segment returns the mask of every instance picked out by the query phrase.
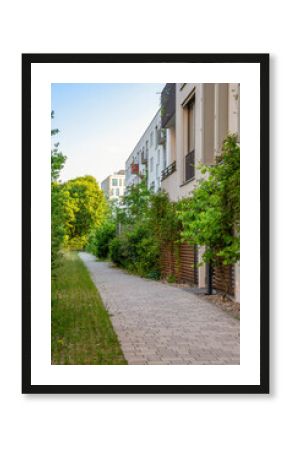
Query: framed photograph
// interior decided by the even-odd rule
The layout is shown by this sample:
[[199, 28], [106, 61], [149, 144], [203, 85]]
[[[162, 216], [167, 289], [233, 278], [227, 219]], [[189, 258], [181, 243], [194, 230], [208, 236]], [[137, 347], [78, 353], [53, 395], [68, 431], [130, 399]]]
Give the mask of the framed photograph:
[[269, 54], [22, 54], [22, 190], [22, 272], [23, 277], [22, 324], [22, 393], [69, 393], [122, 394], [269, 393]]

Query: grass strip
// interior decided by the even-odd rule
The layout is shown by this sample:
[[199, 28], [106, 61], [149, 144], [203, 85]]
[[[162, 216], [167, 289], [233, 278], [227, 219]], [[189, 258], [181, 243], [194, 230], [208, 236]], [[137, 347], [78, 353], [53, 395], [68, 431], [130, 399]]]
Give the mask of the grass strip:
[[85, 266], [76, 252], [66, 252], [63, 257], [52, 279], [51, 340], [51, 352], [52, 364], [61, 365], [71, 364], [76, 365], [116, 365], [127, 364], [123, 354], [116, 334], [113, 329], [109, 315], [104, 306], [101, 298]]

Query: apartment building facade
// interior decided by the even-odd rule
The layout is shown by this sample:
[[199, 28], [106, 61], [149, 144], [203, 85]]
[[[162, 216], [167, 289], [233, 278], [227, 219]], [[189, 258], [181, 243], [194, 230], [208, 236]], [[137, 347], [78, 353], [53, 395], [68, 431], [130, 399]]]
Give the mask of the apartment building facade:
[[113, 175], [109, 175], [106, 179], [102, 181], [101, 185], [101, 189], [102, 189], [107, 199], [110, 201], [114, 200], [119, 202], [123, 196], [125, 191], [125, 171], [123, 170], [118, 170], [120, 171], [114, 173]]
[[136, 145], [127, 160], [125, 166], [125, 182], [126, 188], [134, 184], [138, 184], [142, 178], [147, 174], [147, 185], [154, 193], [161, 189], [161, 173], [166, 167], [166, 152], [164, 144], [164, 135], [161, 126], [161, 110], [159, 109]]
[[[161, 176], [161, 188], [167, 192], [173, 202], [189, 195], [194, 189], [197, 182], [201, 177], [198, 167], [199, 163], [210, 164], [215, 164], [216, 156], [220, 154], [224, 138], [229, 133], [236, 133], [239, 137], [240, 129], [240, 97], [239, 84], [213, 83], [198, 84], [190, 83], [169, 83], [164, 87], [161, 97], [162, 110], [161, 127], [166, 130], [166, 157], [167, 165]], [[207, 280], [207, 269], [204, 264], [198, 268], [198, 264], [201, 260], [204, 249], [182, 245], [181, 250], [181, 269], [183, 257], [185, 262], [195, 261], [195, 269], [192, 273], [192, 281], [201, 288], [206, 286]], [[232, 285], [232, 293], [239, 302], [239, 263], [234, 268], [230, 266], [228, 276]], [[188, 278], [190, 270], [188, 264], [184, 264], [184, 279]], [[216, 270], [214, 282], [217, 287], [221, 276]]]

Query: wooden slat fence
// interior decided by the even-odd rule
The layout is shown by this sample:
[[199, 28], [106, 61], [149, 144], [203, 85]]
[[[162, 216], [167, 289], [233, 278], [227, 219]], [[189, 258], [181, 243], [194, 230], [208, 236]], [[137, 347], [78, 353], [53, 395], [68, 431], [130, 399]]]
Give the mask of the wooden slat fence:
[[234, 268], [233, 264], [228, 266], [224, 266], [216, 267], [213, 270], [213, 288], [220, 291], [224, 291], [233, 296], [234, 296], [235, 290], [235, 277]]
[[161, 273], [163, 278], [166, 278], [173, 274], [178, 282], [186, 282], [193, 285], [198, 285], [198, 255], [196, 246], [192, 246], [186, 243], [181, 243], [183, 244], [173, 246], [164, 244], [161, 253]]

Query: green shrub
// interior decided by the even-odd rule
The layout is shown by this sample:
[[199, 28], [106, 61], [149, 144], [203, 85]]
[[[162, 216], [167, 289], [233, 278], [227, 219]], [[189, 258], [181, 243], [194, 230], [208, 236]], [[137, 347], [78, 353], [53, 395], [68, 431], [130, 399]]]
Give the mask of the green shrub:
[[171, 247], [180, 239], [181, 223], [176, 211], [176, 204], [170, 201], [167, 193], [163, 192], [156, 193], [150, 192], [147, 188], [146, 177], [144, 177], [139, 184], [130, 187], [123, 199], [123, 206], [114, 217], [116, 222], [120, 225], [121, 231], [119, 236], [110, 241], [110, 257], [115, 264], [143, 277], [154, 279], [159, 279], [161, 275], [160, 261], [161, 251], [161, 246]]
[[160, 279], [160, 272], [159, 257], [160, 253], [158, 241], [154, 237], [150, 235], [150, 231], [146, 224], [136, 224], [135, 226], [125, 231], [119, 236], [113, 239], [110, 244], [110, 256], [113, 262], [117, 265], [125, 268], [130, 272], [135, 273], [141, 276], [156, 279]]
[[112, 239], [109, 245], [109, 252], [111, 260], [117, 265], [119, 266], [126, 267], [128, 263], [128, 241], [126, 236], [125, 235], [121, 235]]
[[89, 238], [88, 243], [86, 249], [92, 253], [96, 256], [100, 258], [107, 258], [109, 254], [109, 246], [110, 242], [116, 235], [116, 225], [112, 221], [108, 221], [96, 229], [91, 232]]
[[115, 237], [116, 233], [116, 228], [115, 224], [111, 222], [106, 222], [101, 228], [98, 235], [97, 244], [97, 254], [100, 258], [104, 258], [108, 256], [109, 252], [109, 244], [111, 240]]
[[142, 276], [150, 278], [159, 279], [160, 277], [160, 261], [159, 263], [160, 255], [160, 247], [158, 242], [154, 236], [147, 236], [142, 237], [144, 238], [138, 242], [136, 246], [136, 272]]

